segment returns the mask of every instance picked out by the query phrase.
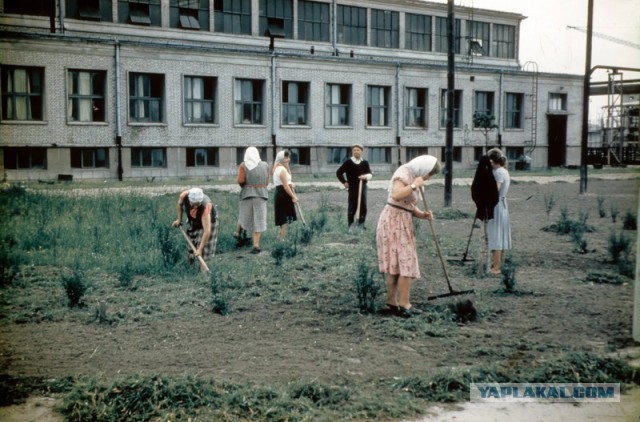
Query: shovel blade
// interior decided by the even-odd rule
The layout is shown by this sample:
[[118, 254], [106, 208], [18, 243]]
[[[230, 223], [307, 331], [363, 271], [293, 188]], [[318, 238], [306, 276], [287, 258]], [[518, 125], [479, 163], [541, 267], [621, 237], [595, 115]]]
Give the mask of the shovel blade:
[[465, 291], [452, 291], [448, 293], [438, 295], [430, 296], [426, 299], [428, 300], [432, 300], [440, 298], [455, 296], [461, 295], [474, 293], [474, 290], [467, 290]]

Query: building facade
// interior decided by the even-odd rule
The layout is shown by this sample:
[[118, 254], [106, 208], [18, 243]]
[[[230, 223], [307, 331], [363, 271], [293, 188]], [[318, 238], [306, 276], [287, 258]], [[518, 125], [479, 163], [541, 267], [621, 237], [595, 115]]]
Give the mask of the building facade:
[[[365, 154], [375, 170], [387, 172], [418, 154], [428, 153], [444, 159], [447, 112], [447, 5], [416, 0], [54, 0], [0, 0], [0, 71], [2, 80], [0, 134], [0, 160], [5, 180], [172, 178], [212, 178], [233, 176], [247, 146], [257, 146], [269, 162], [277, 150], [287, 147], [292, 153], [295, 172], [311, 174], [332, 173], [348, 155], [351, 143], [365, 144]], [[535, 63], [521, 64], [519, 58], [520, 14], [462, 7], [455, 8], [453, 32], [455, 54], [454, 129], [453, 168], [474, 168], [487, 147], [501, 145], [513, 163], [528, 155], [532, 167], [579, 165], [582, 116], [582, 76], [539, 72]]]

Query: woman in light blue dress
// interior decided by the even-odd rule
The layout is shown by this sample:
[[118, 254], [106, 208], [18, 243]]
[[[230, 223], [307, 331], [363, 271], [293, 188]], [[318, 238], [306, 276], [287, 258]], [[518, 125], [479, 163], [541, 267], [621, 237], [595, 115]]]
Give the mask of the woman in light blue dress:
[[506, 198], [510, 184], [510, 175], [506, 168], [507, 161], [499, 148], [492, 148], [487, 154], [490, 160], [497, 185], [499, 199], [494, 208], [494, 217], [488, 221], [488, 245], [492, 255], [492, 265], [490, 272], [495, 275], [499, 275], [501, 272], [500, 268], [504, 258], [504, 251], [511, 249], [511, 232], [509, 212]]

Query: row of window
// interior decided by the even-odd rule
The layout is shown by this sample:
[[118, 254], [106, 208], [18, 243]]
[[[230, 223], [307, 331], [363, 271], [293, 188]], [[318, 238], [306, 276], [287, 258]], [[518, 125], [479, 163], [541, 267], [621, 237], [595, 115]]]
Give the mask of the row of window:
[[[44, 121], [44, 68], [30, 67], [1, 66], [2, 102], [2, 121]], [[107, 71], [69, 69], [67, 73], [67, 118], [69, 122], [106, 122]], [[161, 74], [140, 73], [130, 72], [128, 79], [128, 114], [130, 123], [165, 123], [165, 76]], [[188, 76], [183, 76], [183, 123], [188, 124], [218, 124], [218, 79], [212, 76]], [[263, 125], [265, 118], [264, 114], [266, 81], [261, 79], [235, 79], [233, 90], [234, 112], [234, 125]], [[311, 82], [282, 81], [281, 88], [281, 126], [310, 126]], [[353, 114], [352, 85], [327, 83], [325, 87], [324, 114], [325, 127], [351, 126]], [[366, 85], [366, 127], [391, 127], [392, 95], [390, 86]], [[404, 127], [409, 128], [428, 128], [429, 88], [404, 87]], [[524, 93], [505, 92], [504, 129], [522, 129], [524, 124]], [[478, 113], [495, 116], [495, 93], [491, 91], [474, 91], [473, 116]], [[453, 123], [454, 128], [463, 128], [462, 119], [463, 90], [455, 90], [453, 97], [454, 106]], [[439, 98], [440, 117], [438, 126], [446, 128], [448, 90], [441, 88]], [[550, 93], [549, 110], [566, 110], [566, 94]], [[473, 128], [483, 127], [474, 118]]]
[[[448, 52], [447, 17], [404, 13], [405, 27], [405, 46], [400, 46], [400, 12], [355, 6], [338, 4], [336, 14], [336, 41], [342, 44], [388, 48], [404, 48], [409, 50]], [[461, 34], [463, 21], [455, 19], [455, 52], [461, 54], [461, 40], [467, 40], [465, 54], [481, 55], [502, 58], [515, 58], [516, 26], [466, 20], [465, 35]], [[329, 43], [332, 29], [330, 3], [304, 0], [298, 0], [297, 5], [297, 39]], [[213, 0], [214, 32], [251, 35], [252, 0]], [[294, 39], [294, 0], [260, 0], [258, 14], [259, 34], [274, 33], [285, 38]], [[209, 0], [169, 0], [169, 27], [191, 30], [209, 31]], [[161, 0], [115, 0], [117, 4], [117, 18], [118, 23], [161, 27]], [[109, 22], [114, 21], [112, 14], [112, 0], [65, 0], [66, 18]], [[51, 12], [52, 0], [4, 0], [4, 13], [22, 13], [48, 16]]]
[[[4, 169], [47, 169], [46, 155], [47, 147], [9, 147], [4, 149]], [[74, 169], [109, 169], [109, 148], [99, 147], [70, 148], [70, 166]], [[167, 168], [167, 152], [165, 147], [136, 147], [131, 149], [131, 167], [136, 168]], [[186, 155], [186, 167], [220, 167], [219, 147], [195, 147], [185, 149]], [[391, 164], [391, 147], [368, 147], [366, 159], [373, 164]], [[326, 147], [327, 165], [338, 165], [344, 162], [351, 154], [351, 149], [347, 147]], [[298, 165], [310, 165], [310, 147], [305, 147], [288, 148], [292, 163]], [[406, 162], [420, 155], [433, 153], [434, 147], [406, 147]], [[524, 147], [506, 147], [508, 159], [514, 159], [524, 154]], [[462, 147], [453, 147], [453, 162], [462, 162]], [[486, 151], [486, 147], [474, 147], [474, 157], [477, 162]], [[240, 164], [243, 160], [245, 148], [236, 148], [236, 165]], [[258, 149], [263, 160], [267, 158], [267, 148], [263, 147]], [[441, 160], [445, 160], [445, 147], [439, 147]]]

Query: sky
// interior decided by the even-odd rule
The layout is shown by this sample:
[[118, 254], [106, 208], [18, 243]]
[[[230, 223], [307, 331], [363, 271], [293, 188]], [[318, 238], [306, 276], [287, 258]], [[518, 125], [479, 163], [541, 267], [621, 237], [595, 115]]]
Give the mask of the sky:
[[[586, 33], [566, 28], [568, 26], [587, 28], [588, 0], [454, 0], [454, 5], [518, 13], [527, 17], [520, 25], [520, 64], [530, 61], [537, 63], [539, 72], [563, 73], [584, 75], [586, 52]], [[593, 0], [594, 8], [593, 15], [592, 66], [601, 65], [640, 68], [640, 49], [627, 46], [597, 37], [594, 33], [600, 33], [640, 45], [640, 0]], [[591, 120], [606, 101], [606, 97], [592, 97], [590, 112]], [[607, 80], [607, 72], [598, 70], [592, 76], [591, 82]], [[623, 72], [623, 80], [640, 78], [640, 72]], [[447, 0], [430, 0], [439, 3], [447, 4]]]

